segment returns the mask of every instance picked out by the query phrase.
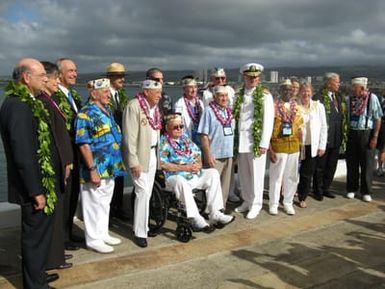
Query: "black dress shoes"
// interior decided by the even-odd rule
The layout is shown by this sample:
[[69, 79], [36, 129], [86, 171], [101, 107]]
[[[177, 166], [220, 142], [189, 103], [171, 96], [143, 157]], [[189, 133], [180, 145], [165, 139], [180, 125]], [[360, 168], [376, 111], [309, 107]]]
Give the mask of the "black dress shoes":
[[335, 195], [330, 192], [326, 191], [323, 193], [323, 197], [324, 196], [328, 198], [335, 198]]
[[147, 237], [155, 237], [159, 234], [159, 230], [149, 229], [151, 230], [149, 230], [147, 235], [149, 236]]
[[72, 235], [70, 238], [72, 242], [79, 243], [84, 243], [85, 241], [84, 237], [80, 236]]
[[65, 250], [74, 251], [78, 250], [81, 248], [75, 244], [71, 242], [66, 242], [65, 245]]
[[68, 260], [74, 257], [73, 256], [72, 254], [65, 254], [64, 259], [66, 260]]
[[60, 265], [55, 269], [67, 269], [73, 267], [73, 264], [71, 263], [64, 262], [64, 263]]
[[318, 201], [323, 201], [323, 196], [324, 195], [320, 194], [315, 193], [314, 195], [314, 199], [316, 199]]
[[46, 279], [47, 283], [53, 282], [59, 279], [59, 275], [56, 273], [52, 273], [50, 274], [46, 273]]
[[144, 248], [148, 246], [147, 241], [147, 239], [146, 238], [142, 238], [134, 236], [134, 241], [137, 246]]

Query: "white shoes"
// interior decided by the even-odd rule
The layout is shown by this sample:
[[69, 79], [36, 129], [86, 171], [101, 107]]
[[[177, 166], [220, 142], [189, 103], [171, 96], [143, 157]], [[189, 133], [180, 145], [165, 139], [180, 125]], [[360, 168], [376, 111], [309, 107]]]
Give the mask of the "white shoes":
[[112, 246], [121, 244], [122, 240], [121, 242], [121, 239], [115, 237], [109, 236], [108, 237], [103, 239], [104, 243], [108, 244], [106, 245], [110, 245]]
[[99, 253], [104, 253], [104, 254], [113, 252], [114, 250], [114, 248], [106, 244], [97, 244], [93, 245], [89, 245], [87, 246], [88, 248], [93, 250]]
[[269, 208], [269, 214], [274, 215], [278, 215], [278, 206], [276, 205], [271, 205]]
[[354, 199], [355, 195], [355, 193], [353, 192], [348, 192], [346, 196], [348, 199]]
[[220, 212], [217, 212], [210, 218], [212, 223], [219, 223], [223, 225], [226, 225], [232, 222], [235, 218], [234, 216], [224, 214]]
[[200, 216], [194, 217], [192, 221], [192, 225], [195, 230], [201, 230], [206, 228], [210, 226], [209, 225], [203, 217], [199, 215]]
[[295, 215], [295, 211], [293, 205], [291, 204], [284, 204], [284, 211], [289, 215]]
[[372, 200], [372, 199], [371, 195], [367, 194], [366, 194], [364, 195], [363, 196], [363, 200], [366, 202], [371, 202]]
[[234, 211], [238, 213], [243, 213], [249, 211], [249, 205], [245, 202], [243, 202], [241, 206], [237, 207]]
[[258, 207], [252, 207], [249, 211], [246, 217], [248, 219], [255, 219], [259, 213], [260, 211]]

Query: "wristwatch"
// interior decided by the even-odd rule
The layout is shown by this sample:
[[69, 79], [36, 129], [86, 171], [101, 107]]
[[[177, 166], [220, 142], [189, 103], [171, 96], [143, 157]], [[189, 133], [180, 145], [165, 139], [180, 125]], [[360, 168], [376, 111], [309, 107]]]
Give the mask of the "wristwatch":
[[92, 166], [87, 169], [90, 171], [96, 170], [96, 169], [95, 165]]

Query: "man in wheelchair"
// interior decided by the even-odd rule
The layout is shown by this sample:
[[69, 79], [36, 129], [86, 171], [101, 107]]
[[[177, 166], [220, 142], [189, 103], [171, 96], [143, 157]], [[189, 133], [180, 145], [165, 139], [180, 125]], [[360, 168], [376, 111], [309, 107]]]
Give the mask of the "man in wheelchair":
[[[232, 222], [236, 217], [224, 214], [221, 210], [223, 210], [223, 202], [219, 172], [215, 168], [202, 169], [201, 152], [197, 145], [192, 142], [187, 136], [183, 134], [183, 123], [182, 116], [176, 112], [165, 117], [165, 133], [160, 140], [160, 164], [166, 178], [166, 187], [175, 193], [176, 197], [184, 204], [186, 211], [187, 218], [191, 220], [194, 231], [204, 231], [209, 230], [210, 225], [217, 225], [222, 227]], [[207, 207], [209, 214], [209, 224], [200, 214], [192, 192], [194, 188], [206, 190]]]

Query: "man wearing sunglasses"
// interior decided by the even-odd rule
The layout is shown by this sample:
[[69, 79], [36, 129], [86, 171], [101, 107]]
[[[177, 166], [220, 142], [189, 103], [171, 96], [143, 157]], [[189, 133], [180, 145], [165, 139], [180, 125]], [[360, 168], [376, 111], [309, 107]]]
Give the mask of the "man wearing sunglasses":
[[226, 88], [229, 100], [229, 106], [232, 107], [235, 93], [233, 88], [230, 86], [226, 84], [227, 80], [226, 74], [224, 69], [222, 68], [214, 68], [211, 72], [210, 76], [210, 80], [209, 87], [202, 92], [202, 100], [205, 107], [207, 107], [212, 100], [213, 102], [213, 91], [214, 87], [219, 86], [225, 86]]
[[224, 208], [219, 173], [215, 168], [202, 169], [201, 152], [197, 145], [186, 135], [182, 134], [184, 126], [181, 114], [175, 113], [166, 117], [166, 133], [161, 137], [160, 144], [160, 164], [165, 174], [166, 180], [166, 187], [170, 188], [183, 203], [185, 205], [187, 217], [192, 220], [193, 229], [196, 231], [211, 231], [208, 223], [199, 213], [192, 191], [195, 188], [206, 190], [207, 207], [209, 212], [210, 224], [222, 227], [232, 222], [235, 217], [221, 212]]

